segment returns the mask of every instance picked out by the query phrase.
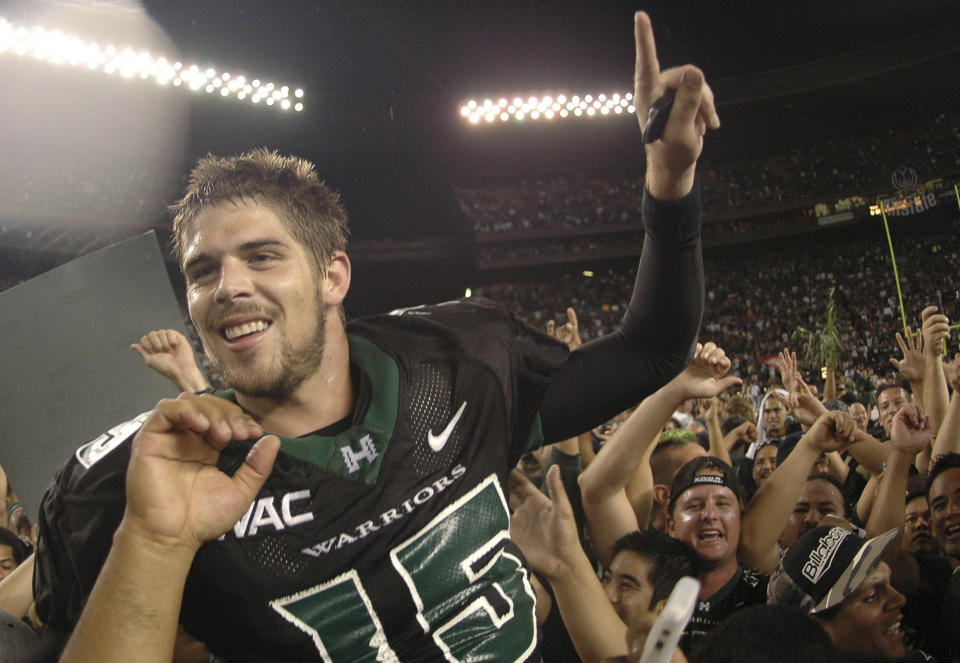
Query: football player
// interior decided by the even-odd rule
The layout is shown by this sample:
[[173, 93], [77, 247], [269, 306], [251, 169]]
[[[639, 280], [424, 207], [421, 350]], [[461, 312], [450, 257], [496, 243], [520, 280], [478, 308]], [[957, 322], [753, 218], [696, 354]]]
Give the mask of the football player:
[[654, 101], [675, 89], [674, 105], [649, 115], [669, 113], [662, 135], [646, 145], [645, 239], [635, 288], [621, 329], [573, 351], [486, 301], [465, 300], [408, 309], [345, 324], [342, 305], [350, 284], [346, 215], [337, 196], [323, 185], [311, 163], [262, 150], [231, 158], [206, 157], [194, 168], [186, 195], [175, 206], [174, 234], [191, 316], [211, 363], [232, 388], [219, 394], [186, 393], [84, 445], [61, 469], [43, 504], [36, 587], [38, 613], [53, 629], [74, 630], [61, 661], [169, 661], [178, 624], [222, 659], [252, 661], [536, 660], [534, 595], [522, 557], [509, 540], [505, 487], [510, 469], [523, 452], [588, 430], [642, 399], [680, 371], [692, 352], [704, 303], [695, 166], [706, 129], [720, 126], [702, 71], [689, 65], [660, 72], [648, 16], [638, 12], [635, 102], [642, 126]]

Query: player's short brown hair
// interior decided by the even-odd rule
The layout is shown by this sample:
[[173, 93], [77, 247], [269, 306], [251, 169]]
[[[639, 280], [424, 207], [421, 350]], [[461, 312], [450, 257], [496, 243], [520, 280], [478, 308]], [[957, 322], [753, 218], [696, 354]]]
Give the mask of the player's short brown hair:
[[224, 157], [209, 154], [200, 160], [192, 171], [185, 195], [169, 208], [174, 217], [173, 226], [174, 249], [178, 262], [182, 265], [187, 234], [204, 208], [225, 202], [255, 201], [271, 208], [279, 217], [291, 235], [307, 249], [320, 273], [324, 272], [333, 252], [345, 250], [349, 235], [348, 218], [338, 193], [331, 190], [318, 176], [313, 163], [297, 157], [281, 155], [265, 148], [259, 148], [244, 154]]

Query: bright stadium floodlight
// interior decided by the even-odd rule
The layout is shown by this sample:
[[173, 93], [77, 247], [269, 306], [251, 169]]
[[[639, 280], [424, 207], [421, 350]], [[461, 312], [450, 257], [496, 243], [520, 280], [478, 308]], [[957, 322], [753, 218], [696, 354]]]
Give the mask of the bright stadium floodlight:
[[[288, 85], [254, 79], [251, 86], [246, 84], [246, 76], [219, 71], [210, 66], [202, 67], [196, 64], [170, 63], [164, 56], [156, 56], [144, 50], [138, 52], [129, 46], [119, 49], [113, 44], [102, 45], [39, 26], [30, 27], [12, 24], [0, 16], [0, 56], [29, 57], [37, 61], [57, 66], [71, 66], [94, 71], [99, 70], [108, 75], [119, 74], [123, 79], [143, 81], [153, 80], [157, 85], [187, 89], [195, 93], [202, 90], [211, 95], [219, 88], [221, 97], [256, 103], [263, 99], [271, 106], [281, 99], [286, 100], [292, 88]], [[304, 98], [304, 90], [298, 87], [293, 89], [293, 96], [300, 100]], [[291, 103], [277, 103], [278, 110], [289, 110]], [[299, 100], [293, 108], [298, 112], [303, 111], [304, 103]], [[264, 88], [264, 94], [251, 96], [252, 89]]]
[[567, 92], [547, 92], [540, 95], [533, 94], [521, 95], [493, 95], [477, 99], [470, 99], [459, 106], [459, 113], [462, 119], [471, 125], [478, 126], [491, 123], [491, 118], [496, 117], [501, 121], [496, 124], [503, 124], [511, 121], [518, 122], [569, 119], [594, 119], [629, 116], [635, 113], [635, 106], [631, 103], [633, 98], [632, 92], [609, 92], [574, 94]]

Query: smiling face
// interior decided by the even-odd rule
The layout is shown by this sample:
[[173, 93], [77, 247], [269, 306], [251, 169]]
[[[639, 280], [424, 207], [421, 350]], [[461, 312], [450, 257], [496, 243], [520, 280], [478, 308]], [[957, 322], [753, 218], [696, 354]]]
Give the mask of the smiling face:
[[920, 495], [907, 502], [905, 508], [904, 530], [902, 544], [903, 550], [916, 554], [935, 554], [938, 550], [938, 545], [932, 534], [930, 512], [926, 496]]
[[960, 468], [954, 467], [943, 471], [932, 481], [928, 494], [933, 534], [945, 554], [956, 559], [960, 559]]
[[737, 497], [731, 489], [724, 485], [700, 484], [687, 489], [677, 498], [667, 522], [668, 533], [688, 546], [696, 555], [702, 567], [707, 568], [719, 566], [725, 562], [735, 561], [739, 542], [741, 509]]
[[616, 612], [625, 623], [630, 624], [635, 616], [649, 611], [654, 588], [650, 580], [651, 562], [645, 557], [631, 550], [621, 550], [613, 559], [605, 571], [601, 580], [605, 594]]
[[239, 394], [281, 400], [319, 370], [323, 355], [325, 322], [329, 309], [322, 297], [324, 282], [303, 246], [295, 240], [272, 209], [248, 200], [237, 203], [225, 202], [206, 208], [201, 212], [188, 235], [184, 255], [184, 270], [190, 315], [202, 339], [206, 353], [215, 368]]
[[821, 520], [827, 515], [844, 516], [844, 499], [840, 491], [828, 481], [821, 479], [807, 480], [803, 491], [788, 519], [781, 537], [781, 544], [787, 548], [793, 545], [802, 534], [818, 526]]
[[855, 591], [844, 599], [839, 610], [831, 620], [822, 623], [834, 644], [846, 661], [900, 661], [906, 654], [901, 623], [901, 611], [906, 599], [890, 585], [890, 568], [882, 561], [867, 577]]

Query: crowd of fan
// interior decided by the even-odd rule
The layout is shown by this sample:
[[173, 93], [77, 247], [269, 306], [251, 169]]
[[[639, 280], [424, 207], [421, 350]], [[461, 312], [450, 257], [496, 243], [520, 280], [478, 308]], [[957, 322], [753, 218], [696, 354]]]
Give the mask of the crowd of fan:
[[[823, 139], [791, 148], [789, 153], [771, 156], [760, 164], [756, 155], [742, 160], [704, 156], [699, 169], [708, 219], [764, 210], [810, 208], [819, 202], [840, 200], [854, 194], [869, 198], [893, 190], [893, 175], [908, 166], [924, 181], [960, 172], [960, 123], [955, 116], [942, 114], [910, 131], [899, 133], [892, 130], [878, 136]], [[547, 229], [558, 231], [587, 227], [599, 228], [636, 223], [643, 191], [641, 171], [584, 172], [580, 171], [479, 187], [458, 186], [454, 189], [477, 237]]]
[[[778, 383], [759, 400], [742, 391], [730, 394], [729, 359], [712, 342], [697, 351], [692, 364], [668, 385], [610, 424], [521, 462], [517, 469], [552, 492], [552, 498], [532, 492], [519, 480], [512, 534], [551, 588], [551, 605], [557, 606], [578, 653], [586, 661], [601, 644], [600, 628], [572, 603], [591, 604], [591, 579], [575, 569], [601, 565], [603, 594], [626, 625], [628, 642], [641, 642], [651, 620], [642, 615], [660, 612], [678, 578], [694, 574], [701, 583], [700, 598], [679, 645], [692, 661], [960, 661], [956, 620], [960, 613], [960, 536], [960, 360], [943, 362], [943, 343], [949, 336], [949, 319], [928, 307], [918, 339], [900, 342], [896, 380], [877, 384], [864, 396], [831, 374], [821, 386], [805, 380], [794, 353], [785, 350], [777, 356]], [[562, 660], [563, 638], [551, 629], [548, 615], [543, 660]], [[565, 534], [545, 535], [535, 527], [538, 517]], [[576, 336], [577, 318], [571, 310], [563, 327]]]

